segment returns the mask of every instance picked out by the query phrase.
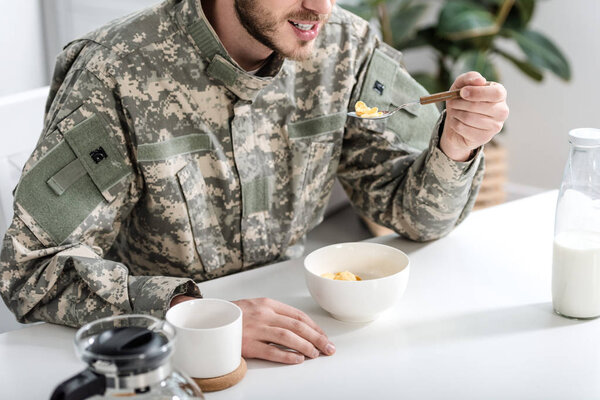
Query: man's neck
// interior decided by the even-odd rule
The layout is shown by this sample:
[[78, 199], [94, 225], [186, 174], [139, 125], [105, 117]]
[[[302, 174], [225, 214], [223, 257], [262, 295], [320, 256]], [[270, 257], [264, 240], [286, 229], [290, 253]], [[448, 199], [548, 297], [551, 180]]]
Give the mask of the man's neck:
[[204, 13], [230, 56], [246, 71], [256, 70], [262, 66], [273, 51], [259, 42], [251, 36], [241, 24], [236, 13], [234, 6], [234, 0], [220, 0], [217, 8], [216, 0], [202, 0], [201, 2]]

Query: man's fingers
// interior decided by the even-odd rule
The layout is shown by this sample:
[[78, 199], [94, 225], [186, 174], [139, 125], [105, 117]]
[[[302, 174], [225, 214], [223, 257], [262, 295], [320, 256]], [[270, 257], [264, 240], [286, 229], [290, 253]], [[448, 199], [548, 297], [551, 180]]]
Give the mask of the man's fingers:
[[506, 120], [509, 114], [509, 108], [505, 102], [490, 103], [486, 102], [472, 102], [467, 100], [457, 99], [447, 101], [447, 110], [459, 110], [478, 114], [504, 121]]
[[479, 130], [489, 131], [495, 133], [499, 132], [502, 128], [502, 122], [499, 121], [490, 117], [465, 111], [456, 110], [452, 112], [452, 117], [457, 119], [465, 125]]
[[488, 86], [473, 86], [473, 85], [462, 87], [460, 94], [463, 99], [473, 102], [490, 102], [494, 103], [504, 101], [506, 98], [507, 93], [505, 87], [499, 84], [495, 83]]
[[245, 351], [244, 356], [248, 358], [257, 358], [280, 363], [289, 364], [297, 364], [301, 363], [306, 359], [303, 355], [293, 351], [283, 350], [276, 346], [256, 341], [251, 344], [250, 348]]
[[320, 354], [318, 349], [311, 343], [290, 330], [283, 328], [270, 326], [264, 329], [264, 330], [261, 334], [261, 338], [263, 342], [272, 343], [294, 350], [310, 358], [317, 358]]
[[335, 352], [335, 346], [328, 340], [327, 336], [318, 332], [304, 322], [286, 316], [280, 315], [275, 322], [276, 326], [286, 329], [296, 334], [309, 342], [324, 354], [331, 355]]
[[315, 330], [321, 334], [325, 335], [324, 331], [307, 315], [303, 312], [293, 307], [283, 303], [271, 299], [271, 305], [274, 311], [280, 314], [302, 322], [308, 325]]
[[448, 129], [450, 129], [460, 136], [461, 136], [465, 144], [470, 148], [475, 148], [488, 142], [492, 138], [494, 134], [490, 131], [477, 128], [467, 125], [458, 119], [456, 118], [451, 118], [446, 121]]
[[486, 84], [486, 80], [479, 72], [471, 71], [460, 75], [457, 77], [452, 86], [451, 90], [459, 89], [468, 86], [481, 86]]

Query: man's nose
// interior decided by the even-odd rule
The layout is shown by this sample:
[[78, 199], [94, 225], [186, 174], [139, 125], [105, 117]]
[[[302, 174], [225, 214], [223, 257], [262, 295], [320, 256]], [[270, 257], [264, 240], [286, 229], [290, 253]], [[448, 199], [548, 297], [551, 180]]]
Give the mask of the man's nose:
[[303, 3], [304, 8], [312, 11], [318, 14], [325, 14], [327, 15], [331, 13], [332, 7], [335, 2], [334, 0], [304, 0]]

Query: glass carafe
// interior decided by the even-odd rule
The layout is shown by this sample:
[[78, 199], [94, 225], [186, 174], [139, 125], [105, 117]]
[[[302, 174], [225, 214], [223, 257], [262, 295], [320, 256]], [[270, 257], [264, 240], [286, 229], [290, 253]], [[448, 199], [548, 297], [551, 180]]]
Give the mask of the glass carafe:
[[600, 316], [600, 129], [584, 128], [569, 131], [570, 154], [565, 169], [557, 204], [555, 222], [552, 281], [552, 299], [555, 312], [565, 317], [578, 318], [595, 318]]
[[90, 366], [85, 370], [59, 385], [52, 395], [51, 400], [108, 399], [122, 399], [123, 397], [148, 400], [161, 399], [167, 400], [204, 399], [202, 392], [193, 380], [172, 368], [171, 359], [175, 344], [175, 328], [167, 322], [147, 315], [125, 315], [101, 319], [85, 325], [77, 331], [75, 339], [75, 348], [79, 357]]

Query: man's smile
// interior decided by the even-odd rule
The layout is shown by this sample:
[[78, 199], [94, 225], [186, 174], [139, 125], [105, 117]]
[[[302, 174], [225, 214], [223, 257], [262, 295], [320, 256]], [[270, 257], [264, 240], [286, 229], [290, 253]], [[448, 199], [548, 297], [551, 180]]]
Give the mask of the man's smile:
[[318, 36], [320, 25], [319, 21], [304, 21], [288, 20], [288, 21], [294, 32], [299, 39], [303, 41], [309, 41], [313, 40]]

